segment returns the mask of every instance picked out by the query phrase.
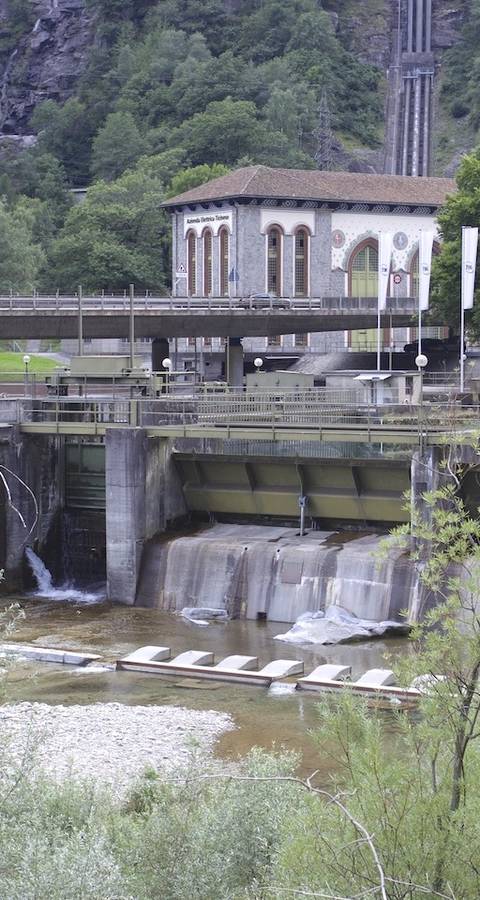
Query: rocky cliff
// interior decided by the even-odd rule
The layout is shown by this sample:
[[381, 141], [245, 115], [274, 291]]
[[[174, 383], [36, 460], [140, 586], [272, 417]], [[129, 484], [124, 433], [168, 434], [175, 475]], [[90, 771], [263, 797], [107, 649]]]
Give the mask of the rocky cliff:
[[[20, 0], [0, 0], [0, 73], [0, 132], [0, 141], [4, 144], [26, 146], [35, 141], [30, 124], [31, 114], [37, 105], [48, 98], [63, 102], [74, 93], [79, 78], [86, 68], [90, 50], [96, 39], [95, 9], [84, 0]], [[388, 109], [388, 73], [395, 56], [395, 32], [400, 0], [326, 0], [323, 4], [328, 10], [335, 29], [345, 45], [362, 61], [377, 67], [386, 74], [380, 87]], [[442, 105], [441, 91], [444, 54], [458, 39], [468, 5], [464, 0], [434, 0], [433, 43], [436, 66], [433, 144], [433, 164], [436, 174], [451, 174], [457, 165], [460, 155], [471, 147], [474, 137], [465, 128], [465, 123], [454, 123]], [[352, 142], [335, 136], [333, 149], [336, 166], [372, 171], [383, 171], [384, 155], [382, 150], [352, 146]], [[12, 5], [28, 10], [22, 27], [12, 21]], [[224, 0], [227, 13], [235, 14], [242, 6], [242, 0]]]
[[[87, 9], [84, 0], [31, 0], [31, 9], [26, 21], [24, 31], [18, 36], [15, 46], [4, 51], [0, 63], [3, 67], [3, 73], [0, 79], [0, 133], [22, 143], [29, 144], [29, 122], [32, 112], [38, 104], [47, 99], [52, 99], [63, 102], [73, 93], [79, 76], [85, 69], [95, 33], [93, 14], [91, 8]], [[15, 23], [12, 19], [13, 13], [8, 0], [0, 0], [0, 37], [5, 37], [11, 33]]]

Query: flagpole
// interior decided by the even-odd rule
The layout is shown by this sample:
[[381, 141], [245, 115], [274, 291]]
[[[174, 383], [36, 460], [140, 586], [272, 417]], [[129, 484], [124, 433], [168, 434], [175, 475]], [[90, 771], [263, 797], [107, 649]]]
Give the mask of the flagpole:
[[464, 293], [464, 272], [465, 250], [465, 226], [462, 226], [462, 274], [461, 297], [461, 313], [460, 336], [460, 392], [464, 393], [464, 344], [465, 322]]
[[381, 368], [381, 337], [380, 333], [381, 323], [381, 318], [380, 301], [378, 301], [377, 318], [377, 371], [380, 372]]
[[419, 295], [418, 323], [418, 355], [422, 355], [422, 318], [421, 299]]

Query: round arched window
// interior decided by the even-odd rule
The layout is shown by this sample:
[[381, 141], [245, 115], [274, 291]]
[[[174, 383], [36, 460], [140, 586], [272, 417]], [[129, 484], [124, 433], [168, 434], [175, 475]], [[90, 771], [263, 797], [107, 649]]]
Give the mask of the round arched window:
[[219, 255], [220, 277], [220, 296], [228, 296], [229, 290], [229, 283], [228, 279], [229, 275], [229, 237], [228, 228], [222, 227], [219, 233]]
[[308, 256], [309, 248], [309, 234], [306, 228], [300, 227], [295, 234], [295, 245], [294, 274], [295, 278], [294, 293], [296, 297], [304, 297], [308, 295], [309, 289], [309, 260]]
[[269, 229], [267, 236], [267, 291], [277, 296], [281, 296], [282, 284], [282, 233], [279, 227], [274, 226]]
[[195, 295], [196, 291], [196, 232], [190, 231], [187, 236], [187, 269], [188, 291], [188, 295]]
[[212, 292], [212, 233], [208, 228], [203, 235], [203, 292], [206, 297], [211, 296]]

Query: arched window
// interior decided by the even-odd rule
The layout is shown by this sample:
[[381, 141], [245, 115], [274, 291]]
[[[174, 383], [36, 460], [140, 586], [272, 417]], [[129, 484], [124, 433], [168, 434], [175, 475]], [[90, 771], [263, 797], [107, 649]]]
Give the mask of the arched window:
[[203, 238], [203, 292], [206, 297], [211, 296], [212, 292], [212, 232], [208, 229], [204, 231]]
[[277, 296], [281, 296], [282, 284], [282, 231], [276, 226], [272, 226], [267, 233], [267, 291]]
[[294, 282], [294, 293], [296, 297], [307, 297], [309, 290], [309, 234], [306, 228], [302, 227], [296, 230], [295, 237]]
[[187, 260], [188, 266], [187, 270], [188, 278], [188, 294], [191, 296], [196, 294], [196, 232], [190, 231], [187, 236]]
[[219, 248], [220, 288], [220, 296], [228, 296], [229, 290], [229, 283], [228, 279], [229, 273], [229, 237], [228, 228], [222, 227], [219, 233]]
[[353, 297], [376, 297], [378, 293], [378, 246], [376, 241], [372, 240], [368, 240], [359, 246], [359, 247], [352, 257], [350, 263], [350, 295]]

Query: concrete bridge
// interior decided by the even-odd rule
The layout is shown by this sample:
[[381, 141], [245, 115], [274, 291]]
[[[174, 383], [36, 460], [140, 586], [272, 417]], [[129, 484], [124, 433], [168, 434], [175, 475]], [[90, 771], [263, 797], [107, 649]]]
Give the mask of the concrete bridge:
[[[133, 308], [136, 338], [221, 337], [267, 337], [275, 335], [377, 328], [377, 298], [332, 297], [303, 299], [275, 298], [261, 302], [262, 308], [255, 308], [255, 302], [236, 298], [179, 298], [150, 297], [134, 298]], [[54, 296], [0, 297], [0, 340], [27, 339], [75, 339], [79, 332], [79, 316], [81, 308], [83, 334], [84, 338], [128, 338], [130, 331], [130, 302], [128, 297], [83, 297], [80, 306], [78, 296], [62, 297]], [[404, 327], [411, 323], [416, 312], [417, 300], [413, 298], [389, 298], [382, 319], [383, 326]]]

